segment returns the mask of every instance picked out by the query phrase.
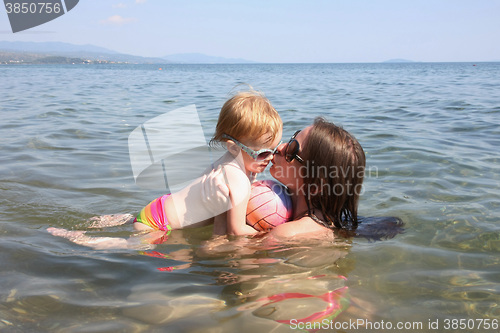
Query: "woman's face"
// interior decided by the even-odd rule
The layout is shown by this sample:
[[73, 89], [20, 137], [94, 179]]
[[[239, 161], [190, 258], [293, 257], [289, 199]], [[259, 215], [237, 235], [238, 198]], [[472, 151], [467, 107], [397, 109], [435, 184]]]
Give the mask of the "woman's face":
[[[287, 187], [292, 193], [296, 193], [303, 187], [303, 178], [308, 172], [306, 163], [300, 163], [297, 159], [287, 162], [285, 158], [285, 153], [288, 147], [289, 143], [288, 141], [279, 146], [273, 158], [270, 170], [271, 175]], [[308, 126], [297, 134], [295, 138], [299, 145], [299, 149], [296, 153], [300, 156], [304, 155], [302, 148], [313, 126]]]

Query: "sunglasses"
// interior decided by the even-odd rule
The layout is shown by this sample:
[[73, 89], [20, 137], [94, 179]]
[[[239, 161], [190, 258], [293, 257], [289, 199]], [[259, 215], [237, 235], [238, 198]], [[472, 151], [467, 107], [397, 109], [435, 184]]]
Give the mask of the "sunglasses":
[[273, 155], [281, 142], [273, 149], [261, 149], [257, 151], [254, 150], [243, 144], [237, 140], [230, 136], [226, 134], [225, 134], [221, 137], [231, 140], [239, 147], [244, 151], [253, 159], [259, 161], [265, 160], [267, 158]]
[[300, 163], [304, 164], [304, 159], [299, 156], [297, 154], [300, 149], [300, 147], [299, 142], [295, 139], [298, 134], [301, 130], [297, 130], [293, 135], [289, 141], [286, 147], [285, 154], [285, 160], [290, 163], [291, 162], [295, 159]]

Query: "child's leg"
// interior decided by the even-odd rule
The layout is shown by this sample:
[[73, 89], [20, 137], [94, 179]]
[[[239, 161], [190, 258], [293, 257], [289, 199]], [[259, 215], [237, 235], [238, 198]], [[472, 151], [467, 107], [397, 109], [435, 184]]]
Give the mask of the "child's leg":
[[75, 231], [51, 227], [46, 230], [52, 235], [65, 238], [76, 244], [89, 247], [97, 250], [110, 249], [125, 249], [148, 250], [154, 248], [156, 244], [162, 243], [168, 239], [168, 234], [163, 231], [156, 231], [149, 233], [133, 236], [127, 239], [116, 237], [95, 237], [87, 236], [85, 231]]
[[139, 231], [146, 231], [159, 230], [152, 227], [141, 222], [135, 221], [133, 219], [132, 223], [133, 221], [134, 230]]
[[101, 237], [92, 237], [85, 235], [86, 231], [72, 231], [60, 228], [55, 228], [51, 227], [46, 230], [53, 235], [65, 238], [76, 244], [90, 247], [96, 249], [118, 249], [129, 248], [128, 240], [123, 238]]

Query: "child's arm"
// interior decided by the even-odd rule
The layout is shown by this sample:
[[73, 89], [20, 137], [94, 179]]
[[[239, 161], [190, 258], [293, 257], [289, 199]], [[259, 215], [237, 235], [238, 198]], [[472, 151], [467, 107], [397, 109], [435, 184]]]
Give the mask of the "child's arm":
[[258, 231], [246, 224], [246, 212], [248, 203], [250, 196], [251, 185], [247, 177], [243, 174], [241, 170], [237, 170], [229, 166], [225, 168], [230, 196], [231, 204], [232, 208], [227, 211], [227, 226], [226, 230], [228, 235], [250, 235], [258, 233]]
[[246, 223], [246, 210], [249, 198], [249, 196], [243, 200], [233, 201], [232, 197], [233, 208], [227, 212], [227, 235], [253, 235], [259, 232], [247, 224]]
[[228, 234], [227, 233], [227, 215], [228, 214], [225, 213], [215, 216], [214, 221], [213, 235], [217, 235], [219, 236]]

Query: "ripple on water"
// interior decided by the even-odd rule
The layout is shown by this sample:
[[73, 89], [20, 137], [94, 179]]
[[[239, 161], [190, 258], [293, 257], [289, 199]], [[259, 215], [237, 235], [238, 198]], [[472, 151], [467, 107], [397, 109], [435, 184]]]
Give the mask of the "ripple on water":
[[38, 137], [28, 139], [27, 147], [31, 149], [44, 150], [75, 150], [75, 148], [69, 147], [60, 146], [55, 144], [51, 144], [49, 140], [45, 140]]

